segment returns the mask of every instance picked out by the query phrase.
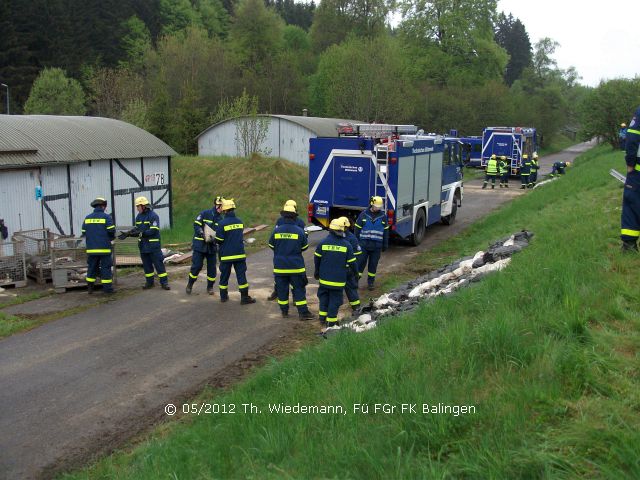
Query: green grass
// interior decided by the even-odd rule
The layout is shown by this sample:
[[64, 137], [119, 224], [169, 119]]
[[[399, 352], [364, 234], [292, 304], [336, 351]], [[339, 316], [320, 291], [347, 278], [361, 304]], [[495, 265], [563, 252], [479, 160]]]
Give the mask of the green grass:
[[[626, 256], [619, 252], [620, 185], [606, 173], [621, 162], [620, 156], [600, 147], [583, 155], [563, 178], [519, 198], [419, 258], [410, 268], [430, 268], [486, 247], [493, 240], [526, 227], [536, 234], [530, 246], [515, 256], [509, 267], [454, 295], [421, 305], [419, 309], [365, 334], [343, 334], [310, 346], [283, 361], [274, 361], [231, 390], [211, 396], [210, 402], [237, 405], [235, 414], [188, 416], [154, 431], [148, 440], [132, 450], [107, 457], [91, 468], [67, 477], [100, 479], [327, 478], [484, 478], [503, 479], [526, 478], [640, 478], [640, 315], [638, 299], [639, 256]], [[415, 413], [373, 414], [374, 403], [474, 405], [476, 413], [458, 416]], [[344, 405], [348, 415], [278, 415], [266, 413], [267, 404]], [[263, 410], [261, 414], [243, 414], [241, 403], [253, 403]], [[354, 403], [370, 405], [370, 414], [351, 414]]]
[[[300, 215], [306, 220], [306, 198], [308, 198], [308, 172], [306, 168], [281, 159], [255, 157], [250, 159], [223, 157], [207, 157], [182, 156], [172, 159], [173, 209], [174, 228], [162, 232], [163, 244], [191, 242], [193, 234], [193, 221], [199, 212], [212, 206], [215, 196], [222, 195], [228, 198], [234, 198], [237, 206], [236, 213], [247, 227], [262, 224], [273, 225], [285, 201], [291, 198], [297, 201]], [[251, 247], [266, 246], [267, 232], [256, 235], [257, 240]]]
[[37, 322], [29, 319], [26, 319], [11, 315], [0, 311], [0, 338], [6, 337], [18, 332], [30, 329], [37, 324]]

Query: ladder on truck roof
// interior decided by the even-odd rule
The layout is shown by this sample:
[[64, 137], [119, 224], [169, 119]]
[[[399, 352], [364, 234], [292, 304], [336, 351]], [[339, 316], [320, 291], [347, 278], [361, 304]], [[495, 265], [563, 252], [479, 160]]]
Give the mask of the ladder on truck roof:
[[511, 165], [512, 170], [517, 168], [519, 167], [518, 163], [519, 163], [520, 156], [518, 154], [520, 151], [518, 142], [515, 136], [516, 135], [512, 135], [512, 140], [513, 140], [512, 144]]
[[339, 135], [378, 138], [392, 137], [393, 136], [397, 137], [402, 134], [416, 134], [418, 128], [414, 125], [373, 124], [359, 124], [343, 123], [338, 125], [338, 131]]
[[388, 197], [387, 193], [388, 181], [389, 152], [390, 152], [388, 143], [386, 144], [379, 144], [375, 146], [376, 165], [375, 188], [374, 195], [378, 195], [378, 191], [380, 187], [384, 190], [383, 201], [383, 206], [385, 214], [388, 210], [387, 206], [388, 202]]

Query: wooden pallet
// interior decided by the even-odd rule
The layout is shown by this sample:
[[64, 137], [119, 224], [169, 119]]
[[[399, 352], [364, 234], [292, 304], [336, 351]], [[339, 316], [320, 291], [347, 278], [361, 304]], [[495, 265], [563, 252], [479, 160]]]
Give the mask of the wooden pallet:
[[0, 280], [0, 286], [1, 288], [10, 287], [18, 288], [27, 286], [27, 280], [17, 280], [13, 281]]

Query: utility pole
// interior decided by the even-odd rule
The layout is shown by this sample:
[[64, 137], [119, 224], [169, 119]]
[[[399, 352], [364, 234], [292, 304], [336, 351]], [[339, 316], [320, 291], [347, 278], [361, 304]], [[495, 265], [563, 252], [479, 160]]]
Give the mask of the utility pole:
[[9, 87], [7, 84], [3, 83], [0, 83], [1, 86], [6, 88], [6, 114], [9, 115], [10, 113], [10, 102], [9, 91]]

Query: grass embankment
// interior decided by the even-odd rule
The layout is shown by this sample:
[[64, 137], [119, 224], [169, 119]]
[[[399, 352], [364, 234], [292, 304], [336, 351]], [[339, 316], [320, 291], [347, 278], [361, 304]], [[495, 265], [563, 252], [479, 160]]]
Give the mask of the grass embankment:
[[[250, 159], [222, 157], [179, 156], [172, 160], [173, 212], [174, 228], [162, 232], [163, 243], [191, 242], [193, 234], [193, 221], [199, 212], [212, 206], [215, 196], [222, 195], [228, 198], [234, 198], [237, 206], [236, 212], [247, 227], [262, 224], [272, 225], [277, 218], [285, 201], [291, 198], [297, 201], [300, 215], [306, 220], [306, 200], [308, 196], [308, 172], [306, 168], [281, 159], [255, 157]], [[257, 240], [253, 246], [266, 246], [266, 240], [270, 231], [256, 236]]]
[[[604, 148], [586, 153], [564, 177], [519, 198], [418, 260], [422, 266], [432, 267], [483, 248], [497, 238], [523, 228], [536, 232], [532, 244], [514, 257], [509, 268], [447, 298], [441, 298], [365, 334], [342, 334], [263, 368], [251, 379], [211, 399], [211, 403], [236, 405], [236, 414], [191, 415], [158, 432], [131, 452], [108, 457], [89, 470], [68, 478], [534, 478], [640, 478], [640, 319], [637, 275], [640, 257], [620, 254], [618, 241], [621, 188], [606, 172], [622, 163], [620, 154]], [[347, 415], [269, 415], [268, 404], [344, 405]], [[423, 404], [474, 405], [474, 415], [422, 414]], [[395, 414], [373, 413], [376, 402], [396, 405]], [[398, 412], [400, 403], [417, 403], [417, 413]], [[369, 414], [353, 414], [353, 404], [369, 404]], [[242, 404], [254, 403], [263, 413], [245, 414]]]

